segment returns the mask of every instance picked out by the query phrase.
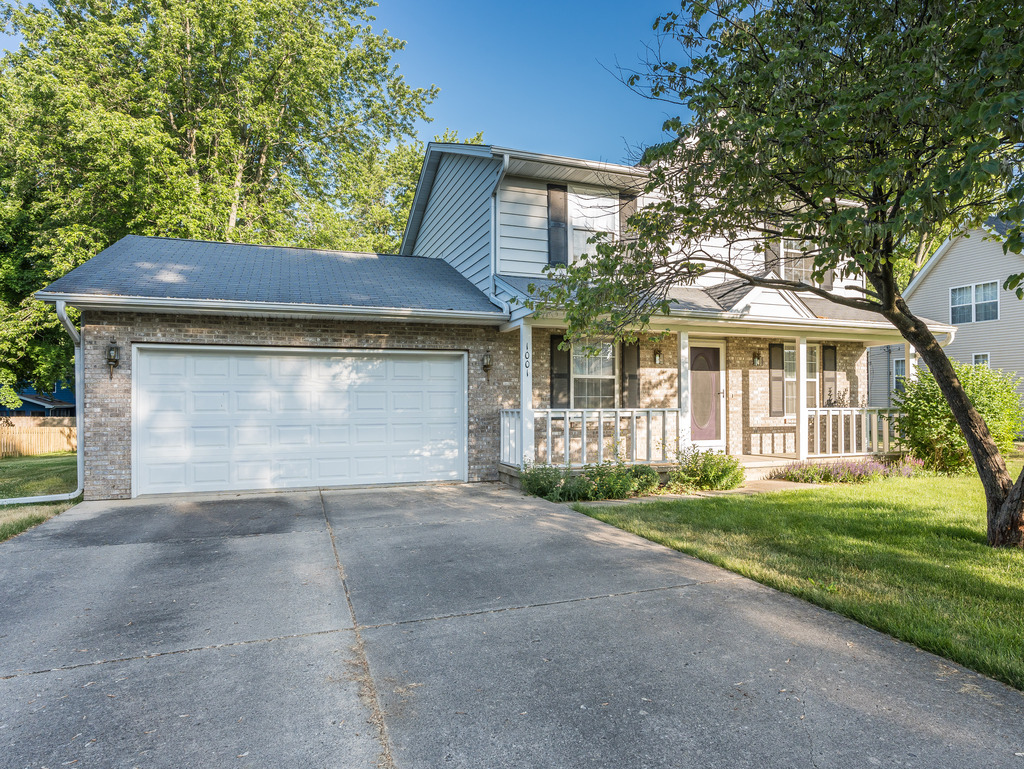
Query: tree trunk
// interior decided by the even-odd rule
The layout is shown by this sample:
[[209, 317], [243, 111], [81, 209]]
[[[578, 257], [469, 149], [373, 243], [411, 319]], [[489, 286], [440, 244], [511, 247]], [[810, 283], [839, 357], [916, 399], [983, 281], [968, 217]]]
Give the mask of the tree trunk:
[[903, 299], [899, 297], [894, 301], [892, 310], [883, 310], [883, 314], [915, 348], [932, 373], [966, 439], [984, 489], [987, 505], [987, 531], [989, 544], [994, 547], [1024, 547], [1024, 471], [1015, 484], [983, 418], [970, 401], [954, 371], [952, 365], [936, 339], [927, 326], [912, 314]]

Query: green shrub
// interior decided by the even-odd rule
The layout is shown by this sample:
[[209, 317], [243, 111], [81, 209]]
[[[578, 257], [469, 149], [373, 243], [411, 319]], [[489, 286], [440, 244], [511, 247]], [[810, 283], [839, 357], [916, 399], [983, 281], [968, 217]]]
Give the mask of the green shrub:
[[520, 473], [520, 481], [521, 489], [525, 494], [547, 498], [561, 483], [563, 479], [563, 472], [561, 468], [548, 465], [539, 465], [525, 468]]
[[744, 471], [738, 460], [734, 457], [711, 450], [702, 451], [693, 445], [677, 453], [678, 467], [672, 470], [669, 477], [669, 487], [679, 489], [726, 490], [735, 488], [743, 483], [745, 475]]
[[527, 468], [520, 473], [521, 490], [527, 494], [543, 497], [554, 502], [588, 501], [606, 499], [624, 499], [639, 494], [647, 494], [657, 488], [660, 479], [657, 472], [649, 466], [642, 465], [630, 467], [619, 461], [586, 466], [581, 472], [575, 473], [569, 468], [546, 465], [540, 465]]
[[[897, 420], [897, 434], [912, 455], [922, 460], [928, 469], [949, 473], [970, 469], [973, 463], [966, 441], [933, 375], [922, 369], [916, 378], [906, 381], [904, 393], [896, 393], [895, 404], [902, 414]], [[995, 370], [983, 365], [970, 365], [953, 362], [954, 369], [972, 403], [985, 420], [994, 439], [1001, 452], [1012, 451], [1014, 439], [1024, 425], [1024, 408], [1016, 388], [1020, 379], [1013, 374]]]
[[636, 465], [630, 468], [630, 472], [635, 482], [633, 493], [638, 496], [644, 496], [652, 493], [660, 486], [660, 477], [658, 472], [653, 468], [647, 465]]
[[589, 466], [585, 468], [584, 473], [593, 483], [593, 499], [627, 499], [635, 493], [636, 481], [631, 472], [630, 467], [621, 462], [615, 462]]

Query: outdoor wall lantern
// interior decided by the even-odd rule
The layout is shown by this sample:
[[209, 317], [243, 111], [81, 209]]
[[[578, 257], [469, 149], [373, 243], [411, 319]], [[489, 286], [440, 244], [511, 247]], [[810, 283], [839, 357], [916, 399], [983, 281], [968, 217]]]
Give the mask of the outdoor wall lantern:
[[481, 360], [482, 368], [484, 372], [489, 374], [492, 367], [492, 357], [490, 351], [483, 353]]
[[661, 365], [663, 358], [662, 353], [660, 349], [656, 349], [653, 353], [653, 359], [655, 365]]
[[113, 339], [106, 353], [106, 362], [109, 368], [110, 379], [112, 379], [113, 371], [119, 364], [119, 356], [120, 350], [116, 343]]
[[753, 366], [758, 367], [762, 366], [763, 360], [762, 355], [760, 351], [755, 351], [753, 354], [753, 358], [752, 360]]

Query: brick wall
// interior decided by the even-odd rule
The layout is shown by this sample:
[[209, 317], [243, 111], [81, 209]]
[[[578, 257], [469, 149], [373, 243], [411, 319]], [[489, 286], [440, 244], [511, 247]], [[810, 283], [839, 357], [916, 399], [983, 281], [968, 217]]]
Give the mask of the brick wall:
[[[517, 406], [519, 368], [518, 333], [499, 334], [494, 327], [316, 320], [216, 317], [193, 315], [84, 312], [83, 319], [85, 382], [85, 495], [87, 499], [126, 498], [131, 494], [131, 347], [133, 343], [173, 343], [328, 348], [447, 350], [468, 352], [468, 442], [469, 480], [496, 480], [499, 451], [499, 410]], [[121, 362], [110, 379], [104, 356], [112, 341], [121, 347]], [[493, 365], [488, 377], [481, 368], [481, 356], [490, 351]]]
[[[752, 454], [791, 453], [796, 451], [796, 429], [794, 417], [769, 417], [769, 395], [768, 343], [790, 341], [765, 338], [731, 338], [726, 344], [727, 414], [727, 451], [731, 454]], [[850, 406], [865, 406], [867, 395], [867, 349], [862, 343], [846, 342], [823, 342], [837, 347], [837, 387], [841, 395], [845, 391]], [[754, 351], [760, 352], [762, 362], [760, 366], [753, 366]], [[819, 392], [819, 403], [823, 403], [825, 392]]]

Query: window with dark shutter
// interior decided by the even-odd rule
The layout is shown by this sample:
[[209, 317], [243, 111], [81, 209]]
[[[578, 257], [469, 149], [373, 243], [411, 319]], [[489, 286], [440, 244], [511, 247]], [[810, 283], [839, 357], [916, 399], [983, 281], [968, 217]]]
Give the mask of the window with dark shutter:
[[769, 415], [773, 417], [785, 416], [785, 381], [784, 344], [769, 344]]
[[568, 198], [567, 187], [563, 185], [548, 184], [547, 188], [548, 192], [548, 212], [549, 232], [548, 265], [568, 265]]
[[837, 402], [837, 348], [834, 346], [824, 346], [822, 349], [822, 359], [823, 381], [824, 402], [826, 406]]
[[625, 240], [628, 236], [628, 220], [637, 210], [637, 196], [634, 194], [620, 193], [619, 200], [619, 238]]
[[625, 408], [639, 408], [639, 359], [640, 349], [638, 343], [627, 344], [623, 342], [621, 354], [622, 377], [621, 406]]
[[550, 342], [551, 357], [550, 362], [550, 407], [557, 409], [570, 408], [570, 349], [560, 349], [560, 344], [564, 341], [564, 337], [556, 335], [551, 337]]

